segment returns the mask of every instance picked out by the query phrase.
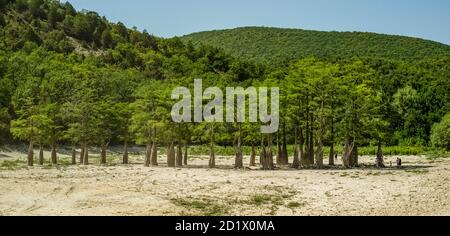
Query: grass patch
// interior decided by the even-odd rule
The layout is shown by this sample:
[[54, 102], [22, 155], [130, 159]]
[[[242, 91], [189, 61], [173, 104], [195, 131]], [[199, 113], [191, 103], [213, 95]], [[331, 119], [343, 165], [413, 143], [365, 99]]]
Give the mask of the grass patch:
[[24, 168], [25, 168], [26, 162], [22, 160], [5, 160], [1, 162], [0, 167], [1, 170], [18, 170]]
[[340, 174], [340, 177], [348, 177], [349, 175], [349, 173], [345, 172], [344, 172]]
[[430, 160], [434, 160], [442, 158], [449, 158], [450, 156], [450, 152], [445, 150], [432, 150], [428, 152], [427, 157]]
[[380, 171], [378, 172], [369, 172], [365, 175], [370, 176], [377, 176], [390, 175], [394, 175], [394, 173], [390, 171], [386, 171], [384, 172]]
[[413, 170], [406, 170], [405, 172], [419, 175], [424, 174], [430, 173], [429, 172], [429, 170], [421, 169], [415, 169]]
[[279, 206], [284, 204], [283, 198], [281, 196], [265, 194], [261, 194], [252, 196], [247, 200], [242, 203], [249, 205], [259, 206], [268, 204], [277, 205]]
[[190, 199], [174, 198], [176, 199], [171, 199], [171, 202], [178, 206], [185, 208], [189, 210], [193, 210], [198, 211], [199, 215], [206, 216], [222, 216], [228, 214], [228, 210], [226, 206], [217, 203], [211, 200], [207, 199]]
[[58, 165], [67, 166], [68, 166], [72, 165], [72, 161], [71, 158], [60, 158], [58, 161]]
[[287, 205], [287, 207], [291, 209], [295, 209], [305, 206], [305, 203], [293, 202], [289, 202]]
[[265, 185], [264, 188], [265, 190], [270, 191], [277, 192], [275, 193], [280, 193], [280, 194], [291, 189], [288, 188], [283, 186], [279, 186]]

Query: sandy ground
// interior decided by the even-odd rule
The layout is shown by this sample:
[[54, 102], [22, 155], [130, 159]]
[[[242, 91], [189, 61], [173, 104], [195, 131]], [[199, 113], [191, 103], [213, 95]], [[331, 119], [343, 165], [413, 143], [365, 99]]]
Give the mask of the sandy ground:
[[[204, 166], [208, 163], [207, 157], [190, 157], [190, 166], [181, 168], [165, 168], [165, 159], [160, 157], [160, 167], [143, 167], [143, 156], [133, 156], [131, 165], [120, 165], [120, 156], [114, 155], [109, 157], [110, 165], [105, 166], [95, 165], [96, 159], [91, 157], [94, 164], [89, 166], [78, 165], [74, 166], [61, 165], [57, 167], [46, 166], [25, 167], [20, 163], [12, 167], [2, 164], [0, 170], [0, 215], [258, 215], [443, 215], [450, 215], [450, 159], [429, 160], [424, 157], [403, 157], [404, 169], [389, 168], [382, 170], [369, 167], [351, 170], [334, 169], [320, 170], [291, 170], [286, 167], [273, 171], [247, 170], [235, 170], [230, 168], [234, 160], [230, 157], [220, 157], [218, 161], [219, 169], [209, 169]], [[20, 152], [0, 151], [0, 163], [18, 159], [25, 161], [25, 154]], [[361, 157], [361, 163], [373, 164], [373, 157]], [[393, 161], [397, 157], [388, 157], [386, 163]], [[60, 155], [61, 160], [65, 160], [68, 156]]]

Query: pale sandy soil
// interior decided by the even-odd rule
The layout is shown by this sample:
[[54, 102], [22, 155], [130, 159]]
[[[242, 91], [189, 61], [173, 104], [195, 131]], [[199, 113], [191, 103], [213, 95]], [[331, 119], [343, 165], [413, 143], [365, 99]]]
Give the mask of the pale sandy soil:
[[[208, 164], [207, 157], [191, 157], [190, 166], [181, 168], [165, 168], [165, 159], [160, 157], [160, 167], [142, 167], [142, 156], [133, 156], [131, 165], [114, 164], [120, 162], [120, 156], [111, 156], [110, 161], [113, 165], [101, 166], [94, 164], [97, 160], [93, 157], [91, 166], [27, 167], [17, 166], [0, 168], [0, 215], [283, 215], [450, 215], [450, 159], [429, 160], [424, 157], [402, 157], [405, 167], [401, 171], [391, 167], [383, 170], [368, 167], [363, 169], [347, 170], [334, 169], [322, 170], [292, 170], [285, 168], [276, 171], [244, 170], [234, 170], [229, 168], [233, 163], [233, 159], [224, 157], [218, 159], [219, 169], [209, 169], [203, 166]], [[0, 151], [0, 163], [17, 159], [25, 161], [25, 154], [20, 152]], [[373, 164], [373, 157], [361, 157], [361, 163]], [[396, 157], [391, 157], [386, 160], [387, 164]], [[62, 161], [68, 157], [60, 154]]]

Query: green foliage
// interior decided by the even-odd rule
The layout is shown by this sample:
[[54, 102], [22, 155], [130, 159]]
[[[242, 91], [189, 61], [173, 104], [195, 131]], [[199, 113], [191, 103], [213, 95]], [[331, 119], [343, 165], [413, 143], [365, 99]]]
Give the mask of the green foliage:
[[[176, 199], [171, 199], [171, 202], [180, 207], [183, 207], [187, 209], [187, 210], [191, 210], [198, 211], [197, 214], [205, 216], [222, 216], [228, 214], [229, 214], [227, 206], [223, 204], [220, 204], [215, 201], [208, 199], [194, 199], [188, 198], [184, 199], [180, 198], [174, 198]], [[196, 214], [195, 211], [194, 214]]]
[[24, 168], [25, 162], [26, 161], [20, 160], [5, 160], [1, 162], [0, 163], [0, 170], [19, 170], [23, 168]]
[[14, 137], [21, 140], [28, 141], [41, 141], [45, 135], [48, 129], [51, 124], [51, 120], [47, 117], [43, 115], [30, 115], [30, 116], [15, 120], [11, 121], [11, 132]]
[[[275, 29], [271, 28], [244, 28], [195, 34], [181, 38], [163, 39], [135, 29], [128, 29], [121, 23], [111, 23], [94, 12], [86, 11], [77, 12], [69, 3], [49, 0], [2, 0], [0, 4], [0, 83], [0, 138], [5, 143], [12, 136], [17, 140], [32, 141], [45, 145], [60, 143], [102, 145], [127, 141], [145, 145], [155, 140], [161, 146], [172, 142], [192, 145], [217, 144], [216, 154], [234, 155], [233, 147], [239, 134], [246, 146], [261, 144], [260, 124], [243, 123], [240, 133], [237, 124], [208, 123], [192, 124], [173, 124], [170, 115], [173, 102], [170, 96], [173, 88], [179, 86], [191, 88], [195, 77], [203, 79], [204, 87], [270, 86], [280, 88], [280, 113], [282, 127], [287, 126], [286, 138], [289, 145], [300, 139], [294, 135], [307, 132], [314, 138], [311, 143], [325, 146], [335, 143], [339, 152], [343, 141], [350, 139], [363, 146], [380, 142], [390, 145], [408, 144], [416, 147], [407, 150], [403, 147], [387, 148], [386, 153], [421, 153], [430, 140], [437, 146], [445, 147], [444, 135], [440, 132], [444, 124], [436, 125], [450, 109], [450, 50], [448, 46], [424, 40], [366, 33], [346, 33]], [[192, 153], [209, 153], [209, 147], [195, 148]], [[360, 148], [360, 153], [375, 153], [372, 147]], [[251, 149], [245, 146], [244, 153], [249, 154]]]
[[[137, 142], [141, 144], [147, 144], [154, 140], [163, 141], [168, 141], [167, 139], [173, 138], [174, 134], [170, 131], [170, 110], [171, 108], [168, 103], [170, 100], [169, 96], [170, 94], [164, 83], [156, 80], [152, 80], [143, 85], [135, 91], [136, 101], [130, 105], [133, 112], [131, 119], [131, 125], [130, 127], [131, 131], [135, 136]], [[163, 130], [167, 131], [167, 133], [157, 135]], [[155, 91], [160, 91], [157, 93], [153, 92]]]
[[441, 122], [434, 125], [432, 129], [431, 141], [434, 147], [445, 148], [450, 151], [450, 113], [443, 118]]
[[394, 36], [370, 33], [354, 32], [330, 32], [314, 31], [295, 29], [285, 29], [261, 27], [244, 27], [228, 30], [218, 30], [191, 34], [183, 37], [183, 41], [189, 41], [196, 45], [202, 44], [214, 46], [221, 48], [234, 55], [241, 58], [274, 64], [280, 64], [311, 56], [321, 57], [329, 57], [346, 58], [356, 56], [361, 57], [416, 60], [426, 58], [441, 58], [450, 56], [450, 46], [425, 40], [398, 36]]

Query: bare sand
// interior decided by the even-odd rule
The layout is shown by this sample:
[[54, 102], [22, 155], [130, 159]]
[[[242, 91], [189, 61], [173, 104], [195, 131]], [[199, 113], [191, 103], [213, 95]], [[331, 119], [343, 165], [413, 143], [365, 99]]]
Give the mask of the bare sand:
[[[130, 165], [120, 165], [120, 155], [111, 154], [109, 158], [110, 164], [106, 166], [95, 165], [96, 160], [95, 155], [91, 156], [93, 164], [88, 166], [78, 165], [44, 166], [24, 167], [25, 156], [24, 152], [0, 151], [0, 215], [145, 215], [237, 215], [241, 216], [256, 215], [276, 215], [280, 216], [301, 215], [386, 215], [390, 216], [403, 215], [450, 215], [450, 159], [442, 159], [430, 160], [425, 157], [415, 156], [403, 156], [404, 169], [391, 167], [381, 170], [371, 167], [348, 170], [341, 169], [313, 170], [291, 170], [286, 166], [274, 171], [263, 171], [255, 169], [235, 170], [230, 168], [233, 164], [233, 157], [218, 157], [218, 169], [207, 169], [208, 157], [190, 157], [189, 166], [180, 168], [165, 168], [165, 157], [159, 157], [160, 167], [143, 167], [143, 156], [136, 155], [132, 156]], [[374, 157], [361, 157], [361, 164], [372, 164]], [[386, 163], [395, 162], [396, 157], [387, 157]], [[19, 159], [21, 163], [13, 165], [5, 163]], [[60, 153], [60, 159], [67, 161], [69, 157]], [[248, 164], [248, 156], [244, 159]]]

